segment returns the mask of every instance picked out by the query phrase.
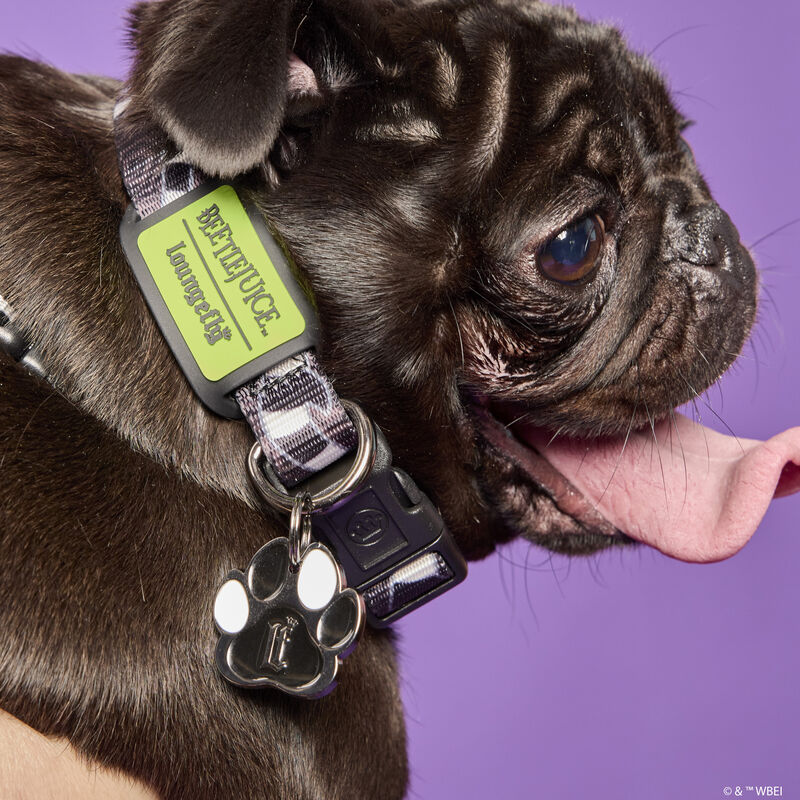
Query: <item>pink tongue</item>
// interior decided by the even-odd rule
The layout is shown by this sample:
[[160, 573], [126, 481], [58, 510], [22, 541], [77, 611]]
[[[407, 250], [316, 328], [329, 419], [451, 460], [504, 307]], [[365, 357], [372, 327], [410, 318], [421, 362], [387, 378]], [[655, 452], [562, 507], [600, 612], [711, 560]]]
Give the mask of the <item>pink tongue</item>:
[[800, 492], [800, 427], [792, 428], [764, 442], [724, 436], [677, 414], [674, 426], [666, 421], [655, 425], [655, 440], [651, 429], [631, 433], [623, 451], [623, 439], [585, 440], [557, 438], [550, 444], [550, 435], [536, 428], [518, 424], [513, 426], [516, 433], [534, 447], [620, 530], [670, 556], [690, 562], [709, 562], [727, 558], [743, 547], [756, 530], [772, 498]]

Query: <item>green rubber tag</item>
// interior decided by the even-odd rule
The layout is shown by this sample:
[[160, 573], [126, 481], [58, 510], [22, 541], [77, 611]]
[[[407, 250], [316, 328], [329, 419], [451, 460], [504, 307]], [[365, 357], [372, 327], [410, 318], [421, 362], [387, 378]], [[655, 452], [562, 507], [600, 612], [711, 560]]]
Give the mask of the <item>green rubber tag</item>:
[[145, 229], [138, 235], [138, 248], [175, 324], [202, 374], [208, 381], [218, 381], [240, 367], [302, 334], [306, 326], [303, 315], [287, 290], [232, 186], [223, 185], [173, 214]]

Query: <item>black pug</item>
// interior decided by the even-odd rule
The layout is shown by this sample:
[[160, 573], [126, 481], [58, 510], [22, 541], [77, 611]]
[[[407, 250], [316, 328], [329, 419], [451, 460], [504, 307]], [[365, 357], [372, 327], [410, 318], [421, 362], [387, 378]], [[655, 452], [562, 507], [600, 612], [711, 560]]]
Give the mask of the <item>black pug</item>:
[[[677, 531], [660, 531], [657, 508], [636, 487], [654, 478], [636, 457], [678, 406], [711, 384], [735, 359], [754, 319], [757, 277], [733, 225], [713, 200], [680, 133], [685, 124], [655, 69], [610, 27], [585, 23], [572, 10], [525, 1], [163, 0], [132, 10], [131, 115], [163, 128], [186, 158], [210, 174], [231, 179], [276, 228], [312, 293], [322, 325], [321, 360], [341, 396], [356, 399], [387, 434], [396, 459], [434, 499], [467, 557], [475, 559], [516, 534], [554, 550], [577, 554], [630, 544], [628, 533], [677, 556], [712, 561], [739, 548], [758, 524], [733, 525], [729, 508]], [[0, 290], [51, 374], [46, 383], [3, 356], [0, 396], [2, 442], [0, 706], [45, 734], [65, 737], [86, 757], [139, 779], [164, 798], [401, 798], [406, 788], [405, 736], [391, 635], [369, 631], [346, 663], [334, 694], [313, 702], [231, 688], [215, 672], [211, 606], [221, 580], [287, 524], [259, 503], [242, 466], [252, 438], [245, 426], [217, 418], [195, 400], [155, 326], [120, 250], [117, 227], [127, 205], [111, 131], [117, 81], [65, 74], [22, 58], [1, 57], [0, 73]], [[765, 505], [797, 443], [788, 433], [701, 488], [690, 483], [692, 508], [715, 514], [711, 498], [728, 491], [749, 509]], [[697, 438], [688, 423], [674, 421], [689, 456]], [[618, 470], [623, 492], [600, 490]], [[786, 467], [781, 489], [796, 489], [796, 473]], [[756, 462], [758, 481], [741, 477]], [[575, 456], [591, 465], [579, 476]]]

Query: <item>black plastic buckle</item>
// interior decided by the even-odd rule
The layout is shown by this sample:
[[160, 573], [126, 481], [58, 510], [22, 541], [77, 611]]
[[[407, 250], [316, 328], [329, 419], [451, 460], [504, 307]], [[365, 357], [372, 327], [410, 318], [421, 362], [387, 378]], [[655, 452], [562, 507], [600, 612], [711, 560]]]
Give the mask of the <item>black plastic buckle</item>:
[[[373, 470], [356, 492], [331, 508], [312, 516], [314, 534], [331, 546], [346, 575], [348, 585], [364, 596], [368, 622], [375, 627], [385, 627], [463, 581], [467, 573], [467, 565], [436, 507], [405, 472], [393, 466], [391, 452], [382, 431], [375, 425], [376, 452]], [[301, 485], [302, 490], [313, 492], [331, 484], [347, 471], [349, 464], [336, 464]]]

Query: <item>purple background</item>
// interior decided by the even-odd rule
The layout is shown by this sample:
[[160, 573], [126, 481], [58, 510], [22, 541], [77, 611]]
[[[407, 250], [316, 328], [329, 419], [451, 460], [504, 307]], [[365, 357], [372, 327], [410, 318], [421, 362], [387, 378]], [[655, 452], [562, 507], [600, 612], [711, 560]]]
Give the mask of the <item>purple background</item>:
[[[517, 543], [474, 567], [466, 584], [400, 624], [402, 665], [412, 768], [412, 799], [485, 798], [634, 798], [698, 800], [721, 797], [725, 785], [783, 784], [785, 797], [800, 797], [798, 746], [800, 651], [798, 635], [800, 541], [796, 528], [800, 498], [777, 501], [752, 542], [734, 559], [717, 565], [689, 566], [644, 549], [569, 562]], [[634, 47], [648, 52], [667, 37], [654, 56], [670, 78], [683, 112], [698, 122], [687, 136], [719, 202], [727, 209], [747, 243], [800, 216], [798, 140], [799, 6], [789, 0], [736, 4], [728, 0], [582, 0], [581, 13], [620, 24]], [[800, 288], [794, 263], [800, 240], [800, 224], [772, 236], [755, 249], [765, 288], [773, 298], [762, 303], [754, 345], [708, 400], [738, 435], [763, 438], [800, 422], [797, 410]], [[0, 48], [40, 57], [64, 69], [124, 76], [127, 64], [122, 45], [123, 0], [27, 0], [12, 7], [4, 0]]]

